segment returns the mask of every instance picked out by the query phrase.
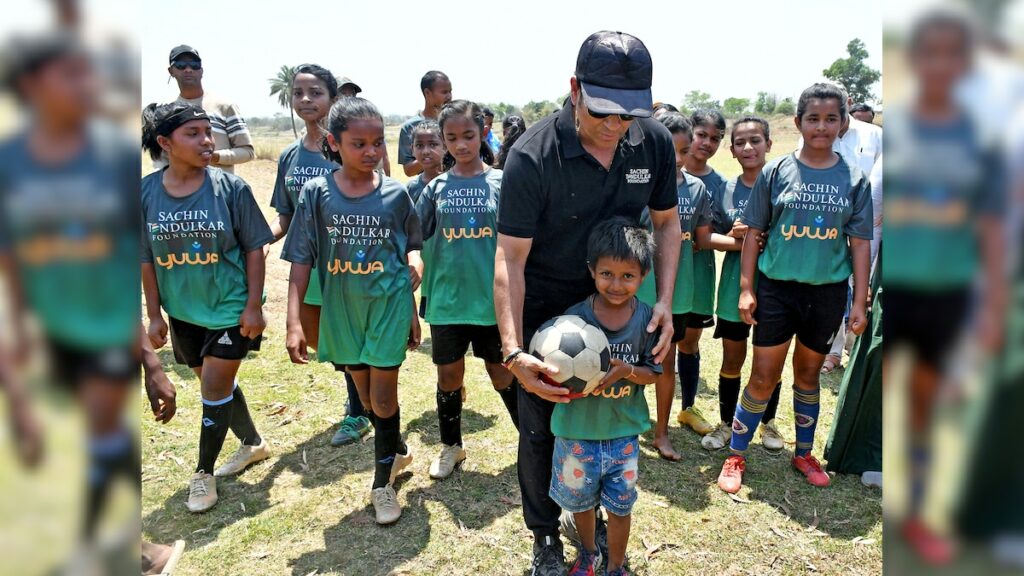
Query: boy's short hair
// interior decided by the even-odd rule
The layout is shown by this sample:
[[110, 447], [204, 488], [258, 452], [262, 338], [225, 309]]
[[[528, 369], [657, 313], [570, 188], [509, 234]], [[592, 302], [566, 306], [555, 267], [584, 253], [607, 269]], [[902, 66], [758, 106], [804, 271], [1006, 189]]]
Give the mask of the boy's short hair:
[[431, 70], [424, 74], [420, 83], [421, 92], [430, 89], [432, 90], [434, 85], [438, 80], [443, 79], [447, 80], [448, 76], [443, 72], [435, 70]]
[[642, 274], [646, 274], [652, 269], [655, 249], [654, 239], [650, 232], [635, 221], [619, 216], [601, 222], [593, 229], [588, 239], [587, 252], [587, 262], [592, 269], [603, 256], [623, 261], [634, 261], [639, 264]]

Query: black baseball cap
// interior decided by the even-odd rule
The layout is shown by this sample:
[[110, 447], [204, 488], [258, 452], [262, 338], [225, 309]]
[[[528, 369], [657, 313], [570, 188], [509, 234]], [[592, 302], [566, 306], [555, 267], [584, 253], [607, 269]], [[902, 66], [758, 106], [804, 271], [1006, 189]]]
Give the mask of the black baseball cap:
[[350, 85], [353, 87], [356, 94], [363, 92], [360, 86], [347, 77], [342, 77], [338, 79], [338, 86], [339, 90], [345, 86]]
[[169, 63], [172, 63], [184, 54], [190, 54], [194, 56], [196, 60], [201, 61], [201, 58], [197, 50], [187, 45], [180, 45], [175, 47], [170, 51], [169, 58]]
[[649, 52], [641, 40], [629, 34], [616, 31], [599, 31], [587, 38], [580, 49], [577, 61], [575, 75], [581, 87], [584, 103], [588, 109], [605, 114], [625, 114], [649, 118], [652, 112], [652, 62]]

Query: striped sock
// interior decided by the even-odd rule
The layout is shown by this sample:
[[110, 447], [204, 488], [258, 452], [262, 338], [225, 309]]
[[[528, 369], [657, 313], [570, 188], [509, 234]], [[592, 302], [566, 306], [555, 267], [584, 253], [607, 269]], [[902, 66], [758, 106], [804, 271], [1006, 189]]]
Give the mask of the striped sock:
[[810, 391], [801, 391], [794, 386], [793, 390], [794, 398], [794, 416], [796, 435], [796, 446], [795, 455], [800, 456], [805, 456], [811, 452], [820, 408], [820, 395], [818, 390]]
[[759, 401], [751, 397], [748, 389], [744, 389], [742, 396], [736, 410], [732, 426], [732, 435], [730, 443], [730, 449], [734, 454], [741, 455], [745, 452], [761, 420], [767, 401]]

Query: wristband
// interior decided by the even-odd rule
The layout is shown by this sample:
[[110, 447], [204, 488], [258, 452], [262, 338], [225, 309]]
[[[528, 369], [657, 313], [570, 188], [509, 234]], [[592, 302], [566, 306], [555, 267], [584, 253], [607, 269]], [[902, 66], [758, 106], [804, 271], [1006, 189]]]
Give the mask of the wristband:
[[522, 348], [518, 347], [513, 349], [509, 354], [505, 356], [502, 362], [503, 366], [507, 369], [509, 369], [514, 360], [521, 354], [525, 351]]

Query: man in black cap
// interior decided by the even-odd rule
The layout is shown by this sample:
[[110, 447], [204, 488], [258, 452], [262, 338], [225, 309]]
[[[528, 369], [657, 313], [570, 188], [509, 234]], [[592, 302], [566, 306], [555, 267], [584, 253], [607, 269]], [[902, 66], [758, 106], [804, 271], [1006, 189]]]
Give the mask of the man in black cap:
[[[235, 105], [218, 100], [205, 93], [202, 84], [203, 70], [202, 61], [197, 50], [187, 45], [180, 45], [170, 50], [168, 72], [177, 82], [180, 92], [176, 102], [195, 105], [204, 109], [208, 114], [213, 132], [214, 150], [211, 164], [229, 173], [234, 173], [233, 166], [255, 159], [255, 153], [251, 137], [244, 119]], [[166, 161], [155, 162], [158, 168], [166, 165]]]
[[595, 292], [586, 263], [587, 236], [598, 223], [616, 215], [639, 220], [645, 207], [649, 209], [658, 248], [654, 262], [659, 296], [648, 331], [662, 330], [655, 351], [659, 363], [671, 347], [672, 328], [671, 301], [681, 239], [677, 207], [675, 155], [670, 133], [659, 123], [650, 119], [652, 63], [644, 43], [632, 35], [604, 30], [590, 36], [581, 46], [574, 75], [570, 80], [571, 94], [561, 111], [536, 123], [513, 146], [506, 161], [499, 212], [495, 278], [495, 305], [506, 363], [520, 384], [519, 403], [520, 431], [518, 467], [525, 522], [535, 537], [532, 575], [565, 574], [563, 551], [558, 535], [560, 507], [549, 497], [554, 439], [549, 422], [556, 402], [566, 402], [566, 389], [546, 384], [537, 376], [555, 370], [522, 349], [542, 323]]

